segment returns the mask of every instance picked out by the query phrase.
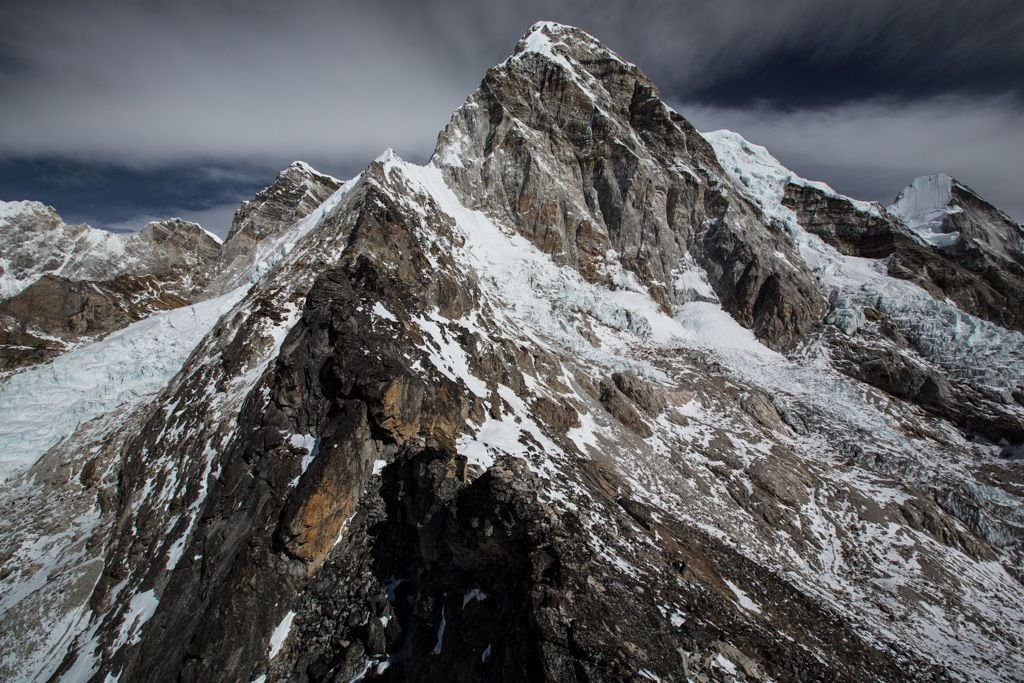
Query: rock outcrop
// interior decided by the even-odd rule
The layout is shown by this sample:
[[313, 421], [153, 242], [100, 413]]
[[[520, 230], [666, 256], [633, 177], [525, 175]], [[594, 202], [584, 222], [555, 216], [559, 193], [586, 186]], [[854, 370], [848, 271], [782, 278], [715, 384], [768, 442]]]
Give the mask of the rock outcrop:
[[[963, 311], [1008, 329], [1020, 331], [1024, 322], [1020, 308], [1013, 303], [1024, 297], [1024, 280], [1017, 278], [1007, 262], [997, 267], [968, 267], [970, 260], [961, 258], [965, 252], [981, 253], [980, 241], [957, 237], [956, 246], [940, 246], [920, 238], [915, 231], [923, 228], [909, 218], [910, 228], [893, 215], [803, 183], [787, 183], [781, 205], [792, 210], [799, 225], [845, 255], [877, 260], [889, 276], [912, 282], [938, 301], [951, 300]], [[828, 321], [838, 326], [845, 334], [826, 332], [824, 339], [831, 349], [836, 367], [855, 378], [922, 407], [995, 441], [1020, 442], [1024, 437], [1020, 402], [1010, 393], [994, 390], [989, 384], [936, 365], [936, 348], [944, 342], [932, 336], [942, 330], [921, 331], [921, 321], [901, 316], [892, 303], [867, 302], [855, 325], [848, 316], [850, 298], [836, 295]], [[962, 221], [960, 211], [946, 215]], [[894, 317], [881, 311], [892, 306]]]
[[52, 208], [33, 202], [3, 203], [0, 213], [0, 372], [39, 364], [153, 313], [222, 295], [259, 276], [280, 247], [274, 240], [323, 204], [341, 183], [298, 161], [278, 175], [274, 182], [240, 207], [224, 244], [197, 224], [177, 218], [148, 223], [137, 234], [121, 235], [83, 225], [66, 225]]
[[274, 181], [251, 200], [244, 202], [236, 212], [221, 254], [217, 278], [210, 288], [214, 292], [221, 293], [229, 290], [251, 276], [260, 256], [260, 247], [273, 243], [274, 239], [316, 210], [340, 187], [341, 181], [317, 171], [303, 162], [295, 162], [279, 174]]
[[[1024, 298], [1024, 281], [1020, 267], [1007, 260], [997, 264], [993, 259], [984, 257], [980, 242], [968, 237], [959, 238], [953, 246], [940, 247], [922, 239], [896, 215], [862, 209], [846, 199], [808, 185], [791, 183], [786, 186], [783, 204], [794, 211], [801, 226], [820, 237], [843, 254], [872, 259], [887, 259], [887, 274], [913, 282], [926, 290], [936, 298], [948, 298], [968, 313], [1011, 329], [1024, 330], [1024, 317], [1014, 302]], [[950, 214], [945, 220], [943, 230], [952, 230], [951, 224], [967, 222], [962, 212]], [[965, 234], [988, 232], [980, 218], [965, 229]], [[1010, 227], [1002, 226], [995, 234], [1009, 233]]]
[[218, 240], [195, 223], [174, 219], [149, 223], [138, 232], [127, 235], [118, 234], [84, 225], [67, 225], [52, 208], [36, 202], [4, 202], [0, 208], [0, 299], [10, 298], [46, 274], [74, 280], [106, 281], [120, 275], [159, 277], [166, 288], [185, 298], [193, 297], [207, 284], [212, 266], [221, 251]]

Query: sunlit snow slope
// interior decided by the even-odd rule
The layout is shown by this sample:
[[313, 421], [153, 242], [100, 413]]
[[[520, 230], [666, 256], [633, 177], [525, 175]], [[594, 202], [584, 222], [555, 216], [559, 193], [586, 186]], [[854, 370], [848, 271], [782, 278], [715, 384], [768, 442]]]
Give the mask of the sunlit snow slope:
[[221, 315], [228, 310], [244, 295], [246, 288], [239, 288], [221, 297], [147, 318], [94, 343], [74, 350], [50, 362], [11, 376], [0, 384], [0, 477], [6, 478], [29, 466], [49, 448], [72, 433], [78, 425], [123, 405], [145, 398], [163, 388]]

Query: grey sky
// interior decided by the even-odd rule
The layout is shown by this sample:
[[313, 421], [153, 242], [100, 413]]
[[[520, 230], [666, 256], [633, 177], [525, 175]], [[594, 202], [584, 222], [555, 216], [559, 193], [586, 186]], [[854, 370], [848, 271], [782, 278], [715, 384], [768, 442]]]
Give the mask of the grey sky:
[[[33, 191], [25, 182], [4, 182], [31, 160], [120, 167], [123, 172], [195, 167], [270, 179], [274, 170], [299, 157], [336, 174], [361, 167], [388, 146], [414, 161], [425, 159], [452, 110], [474, 89], [486, 68], [505, 57], [525, 28], [540, 18], [579, 25], [646, 70], [661, 87], [667, 100], [704, 131], [729, 126], [766, 147], [802, 175], [826, 180], [839, 190], [868, 199], [888, 200], [915, 175], [948, 170], [1021, 220], [1024, 210], [1018, 179], [1024, 170], [1023, 99], [1020, 75], [1024, 70], [1024, 4], [1015, 1], [743, 0], [640, 2], [626, 0], [498, 3], [471, 0], [355, 3], [316, 0], [271, 3], [237, 0], [155, 2], [54, 0], [6, 3], [0, 25], [0, 163], [0, 199], [35, 198], [10, 195]], [[181, 197], [139, 200], [137, 215], [165, 215], [171, 210], [223, 220], [235, 198], [212, 193], [183, 202]], [[64, 206], [54, 193], [56, 208], [113, 223], [135, 218], [84, 205]]]

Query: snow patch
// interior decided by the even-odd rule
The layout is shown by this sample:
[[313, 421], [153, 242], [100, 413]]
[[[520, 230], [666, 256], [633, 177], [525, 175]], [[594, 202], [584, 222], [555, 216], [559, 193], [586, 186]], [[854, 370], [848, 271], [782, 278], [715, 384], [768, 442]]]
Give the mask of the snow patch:
[[732, 591], [741, 607], [753, 613], [760, 613], [762, 610], [760, 606], [754, 601], [742, 590], [738, 586], [727, 579], [723, 579], [728, 588]]
[[381, 302], [376, 301], [372, 309], [372, 313], [378, 317], [395, 323], [399, 322], [397, 317], [386, 308]]
[[455, 382], [462, 382], [476, 397], [485, 398], [488, 394], [486, 383], [473, 375], [469, 368], [469, 359], [464, 349], [454, 338], [447, 326], [454, 323], [435, 312], [428, 317], [418, 316], [412, 319], [426, 334], [429, 342], [420, 347], [426, 352], [431, 363], [442, 375]]
[[302, 457], [300, 464], [300, 473], [289, 483], [292, 488], [297, 485], [301, 477], [307, 470], [309, 466], [315, 459], [319, 452], [320, 440], [311, 435], [305, 434], [291, 434], [287, 442], [293, 447], [299, 449], [304, 449], [306, 452]]
[[446, 599], [442, 606], [440, 620], [437, 631], [437, 638], [436, 643], [430, 654], [432, 655], [438, 655], [442, 653], [443, 649], [443, 641], [446, 628], [446, 619], [445, 615]]
[[151, 589], [134, 595], [129, 605], [128, 612], [122, 621], [118, 637], [113, 650], [118, 650], [126, 644], [136, 644], [140, 639], [142, 626], [154, 615], [160, 600], [155, 596], [155, 591]]
[[271, 636], [269, 644], [269, 659], [272, 660], [279, 654], [289, 634], [294, 619], [297, 614], [293, 611], [289, 611], [275, 628]]
[[464, 595], [462, 607], [464, 608], [471, 602], [475, 600], [483, 601], [488, 598], [487, 594], [475, 587]]

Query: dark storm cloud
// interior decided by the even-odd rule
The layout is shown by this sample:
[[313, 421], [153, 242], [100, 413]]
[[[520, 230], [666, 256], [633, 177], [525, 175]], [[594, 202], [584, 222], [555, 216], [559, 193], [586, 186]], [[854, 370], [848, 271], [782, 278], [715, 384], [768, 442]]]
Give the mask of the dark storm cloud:
[[[872, 111], [855, 105], [883, 101], [894, 111], [926, 114], [917, 103], [957, 101], [957, 122], [990, 116], [994, 106], [1007, 118], [1020, 117], [1022, 97], [1019, 74], [1024, 72], [1024, 4], [1014, 1], [762, 0], [550, 2], [487, 3], [480, 0], [352, 3], [317, 0], [272, 3], [243, 0], [140, 2], [51, 1], [7, 3], [0, 26], [0, 154], [16, 164], [38, 157], [119, 164], [134, 168], [259, 167], [264, 175], [298, 157], [332, 170], [362, 166], [388, 146], [414, 161], [425, 159], [452, 110], [473, 90], [486, 68], [504, 58], [520, 35], [536, 19], [551, 19], [581, 26], [645, 70], [662, 86], [667, 99], [693, 106], [698, 114], [720, 113], [723, 123], [700, 121], [703, 128], [719, 128], [752, 112], [769, 111], [781, 126], [786, 116], [835, 110], [866, 118], [849, 125], [884, 152], [885, 144], [871, 132]], [[885, 154], [876, 166], [896, 177], [911, 168], [954, 170], [984, 193], [983, 168], [1003, 166], [1024, 153], [1015, 140], [979, 140], [986, 147], [938, 157], [926, 149], [909, 149], [904, 160]], [[844, 159], [821, 156], [818, 167], [844, 168]], [[859, 152], [856, 146], [825, 145], [829, 153]], [[834, 175], [838, 189], [850, 191], [844, 183], [853, 173]], [[8, 185], [0, 185], [0, 198], [14, 198]], [[784, 158], [795, 156], [760, 138]], [[767, 129], [746, 126], [752, 136]]]

